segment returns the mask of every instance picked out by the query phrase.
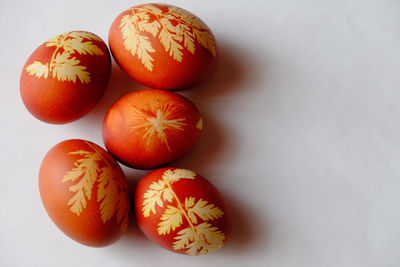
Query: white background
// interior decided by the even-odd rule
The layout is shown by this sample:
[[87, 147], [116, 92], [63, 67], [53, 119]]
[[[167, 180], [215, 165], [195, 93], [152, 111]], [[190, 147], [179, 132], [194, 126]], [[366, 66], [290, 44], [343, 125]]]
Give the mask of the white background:
[[[116, 16], [124, 10], [143, 1], [72, 1], [30, 1], [0, 0], [0, 69], [1, 123], [0, 148], [0, 266], [255, 266], [360, 267], [369, 266], [396, 267], [400, 265], [400, 0], [374, 0], [230, 1], [167, 1], [193, 12], [205, 21], [217, 38], [221, 60], [216, 73], [203, 85], [181, 93], [195, 102], [204, 117], [204, 132], [197, 146], [185, 157], [172, 165], [191, 169], [211, 180], [226, 198], [233, 214], [233, 233], [226, 245], [214, 254], [197, 257], [179, 255], [162, 249], [144, 237], [133, 223], [124, 237], [112, 246], [98, 249], [86, 247], [72, 241], [56, 228], [45, 212], [39, 196], [37, 179], [40, 162], [47, 151], [58, 142], [71, 138], [84, 138], [102, 146], [101, 123], [106, 111], [115, 100], [127, 93], [145, 87], [132, 81], [116, 67], [113, 68], [110, 84], [102, 100], [92, 112], [78, 121], [64, 125], [50, 125], [33, 118], [24, 107], [19, 95], [19, 76], [26, 59], [43, 42], [57, 34], [72, 30], [89, 30], [107, 40], [109, 27]], [[146, 172], [124, 168], [132, 188]]]

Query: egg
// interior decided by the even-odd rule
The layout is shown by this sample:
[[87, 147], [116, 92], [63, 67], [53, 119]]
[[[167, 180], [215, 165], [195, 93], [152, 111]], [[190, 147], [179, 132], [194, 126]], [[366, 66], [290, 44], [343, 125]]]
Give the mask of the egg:
[[59, 124], [70, 122], [79, 119], [93, 109], [102, 96], [109, 80], [111, 68], [111, 61], [107, 46], [98, 36], [92, 33], [84, 31], [73, 31], [60, 34], [48, 40], [38, 47], [31, 55], [26, 62], [22, 70], [20, 80], [20, 93], [24, 104], [30, 113], [38, 119], [48, 123]]
[[111, 106], [104, 119], [102, 132], [104, 143], [108, 151], [119, 161], [128, 166], [140, 169], [148, 169], [155, 168], [178, 159], [190, 150], [195, 144], [199, 138], [202, 131], [203, 125], [202, 117], [194, 104], [187, 99], [175, 93], [163, 90], [153, 89], [135, 91], [124, 96]]
[[231, 228], [231, 218], [228, 207], [219, 191], [209, 182], [191, 170], [170, 167], [172, 168], [164, 168], [153, 171], [141, 179], [136, 188], [135, 201], [135, 212], [138, 226], [147, 237], [165, 249], [178, 253], [189, 255], [204, 255], [215, 251], [224, 245], [229, 236]]
[[127, 180], [119, 165], [106, 151], [99, 146], [86, 140], [74, 139], [64, 141], [54, 146], [45, 156], [41, 164], [39, 174], [39, 191], [45, 209], [52, 220], [59, 229], [72, 239], [87, 246], [98, 247], [109, 245], [117, 241], [126, 230], [129, 223], [129, 216], [130, 206]]
[[190, 88], [204, 82], [215, 70], [217, 63], [217, 50], [215, 38], [204, 22], [190, 12], [175, 6], [164, 4], [142, 4], [128, 9], [121, 13], [114, 21], [109, 32], [109, 44], [113, 57], [122, 69], [132, 78], [148, 87], [169, 90]]

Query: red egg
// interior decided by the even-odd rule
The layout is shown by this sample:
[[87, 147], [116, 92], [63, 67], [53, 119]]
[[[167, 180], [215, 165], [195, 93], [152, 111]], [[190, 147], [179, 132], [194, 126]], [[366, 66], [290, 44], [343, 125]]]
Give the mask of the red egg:
[[88, 113], [97, 103], [103, 94], [109, 80], [111, 68], [111, 61], [107, 46], [98, 36], [92, 33], [83, 31], [71, 31], [56, 36], [50, 39], [37, 48], [28, 59], [22, 71], [20, 81], [20, 93], [24, 104], [31, 114], [40, 120], [50, 123], [59, 124], [74, 121]]
[[122, 13], [114, 20], [109, 33], [109, 43], [112, 54], [119, 65], [127, 74], [137, 81], [149, 87], [154, 88], [171, 90], [176, 89], [186, 89], [202, 83], [214, 72], [217, 62], [217, 53], [216, 42], [213, 35], [204, 22], [190, 12], [175, 6], [163, 4], [144, 4], [130, 8]]
[[103, 126], [103, 140], [108, 151], [112, 154], [121, 162], [129, 166], [140, 169], [148, 169], [155, 168], [175, 160], [187, 153], [195, 144], [199, 138], [202, 130], [202, 119], [200, 113], [192, 102], [185, 98], [175, 93], [167, 91], [153, 89], [133, 92], [119, 99], [109, 110], [104, 119]]
[[72, 239], [87, 246], [99, 247], [111, 244], [118, 240], [126, 230], [129, 222], [129, 206], [128, 186], [126, 178], [117, 162], [103, 149], [97, 145], [88, 141], [75, 139], [64, 141], [56, 145], [47, 153], [42, 162], [39, 174], [39, 188], [43, 204], [48, 214], [59, 229]]
[[137, 223], [140, 228], [147, 237], [162, 247], [171, 251], [188, 255], [201, 255], [211, 253], [222, 247], [227, 240], [229, 236], [231, 228], [231, 217], [227, 206], [222, 196], [212, 184], [194, 172], [189, 170], [177, 168], [163, 168], [151, 172], [142, 179], [137, 186], [135, 198], [135, 210]]

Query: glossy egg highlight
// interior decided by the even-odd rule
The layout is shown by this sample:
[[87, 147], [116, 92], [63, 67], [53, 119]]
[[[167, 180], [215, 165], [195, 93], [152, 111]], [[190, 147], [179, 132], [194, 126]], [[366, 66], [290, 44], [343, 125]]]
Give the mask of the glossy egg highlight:
[[172, 90], [186, 89], [197, 85], [205, 81], [215, 70], [217, 63], [217, 50], [215, 38], [205, 23], [196, 16], [185, 10], [175, 6], [164, 4], [143, 4], [128, 9], [121, 13], [114, 21], [109, 32], [109, 45], [114, 58], [122, 69], [132, 78], [148, 87], [161, 89]]
[[24, 104], [30, 113], [38, 119], [48, 123], [59, 124], [70, 122], [79, 119], [90, 111], [98, 102], [102, 96], [109, 80], [111, 69], [111, 61], [107, 46], [98, 36], [92, 33], [84, 31], [73, 31], [60, 34], [50, 39], [37, 48], [28, 59], [22, 70], [20, 80], [20, 93]]
[[209, 182], [194, 172], [186, 169], [176, 168], [163, 168], [154, 171], [145, 176], [137, 185], [135, 197], [135, 211], [138, 226], [147, 237], [165, 249], [178, 253], [189, 255], [202, 255], [214, 252], [223, 246], [229, 237], [231, 229], [231, 218], [228, 207], [219, 191]]
[[203, 126], [202, 118], [196, 106], [189, 100], [175, 93], [163, 90], [152, 89], [133, 92], [123, 97], [111, 106], [104, 119], [103, 124], [103, 137], [104, 143], [108, 151], [119, 161], [128, 166], [140, 169], [148, 169], [155, 168], [178, 159], [189, 151], [196, 143], [200, 136]]
[[103, 149], [97, 145], [88, 141], [78, 139], [62, 141], [49, 150], [41, 163], [39, 175], [39, 185], [40, 195], [44, 206], [49, 216], [59, 229], [72, 239], [87, 246], [100, 247], [109, 245], [117, 241], [126, 230], [129, 222], [129, 214], [130, 206], [127, 180], [118, 163]]

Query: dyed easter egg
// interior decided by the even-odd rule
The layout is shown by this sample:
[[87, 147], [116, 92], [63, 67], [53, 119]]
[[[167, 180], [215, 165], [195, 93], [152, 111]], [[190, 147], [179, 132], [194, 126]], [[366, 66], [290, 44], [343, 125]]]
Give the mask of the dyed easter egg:
[[75, 241], [88, 246], [99, 247], [109, 245], [117, 241], [126, 230], [129, 222], [129, 213], [130, 207], [129, 203], [128, 186], [126, 178], [117, 162], [103, 149], [97, 145], [88, 141], [76, 139], [64, 141], [54, 146], [45, 156], [41, 164], [39, 175], [39, 183], [40, 195], [44, 206], [49, 216], [59, 229]]
[[167, 91], [154, 89], [136, 91], [124, 96], [111, 106], [104, 119], [103, 124], [103, 137], [104, 143], [108, 151], [119, 161], [128, 166], [140, 169], [148, 169], [155, 168], [178, 159], [190, 150], [195, 144], [199, 138], [202, 131], [203, 124], [201, 115], [195, 105], [187, 99], [175, 93]]
[[204, 22], [190, 12], [175, 6], [163, 4], [143, 4], [128, 9], [121, 13], [114, 21], [109, 32], [109, 42], [112, 55], [122, 69], [135, 80], [149, 87], [169, 90], [190, 88], [203, 82], [214, 72], [217, 64], [217, 53], [216, 42], [213, 35]]
[[71, 31], [56, 36], [50, 39], [37, 48], [28, 59], [22, 71], [20, 81], [20, 93], [24, 104], [30, 113], [37, 118], [45, 122], [57, 124], [66, 123], [79, 119], [90, 111], [98, 102], [102, 96], [109, 80], [111, 68], [111, 61], [107, 46], [98, 36], [92, 33], [83, 31]]
[[227, 206], [222, 196], [216, 188], [209, 182], [194, 172], [189, 170], [177, 168], [163, 168], [151, 172], [142, 179], [137, 186], [135, 198], [135, 211], [138, 226], [147, 237], [162, 247], [175, 252], [188, 255], [201, 255], [211, 253], [222, 247], [227, 240], [229, 236], [231, 228], [231, 217]]

